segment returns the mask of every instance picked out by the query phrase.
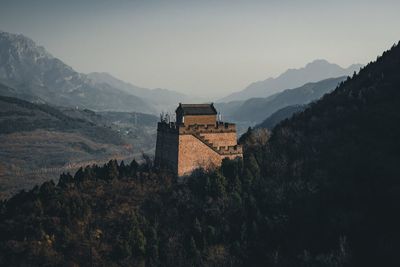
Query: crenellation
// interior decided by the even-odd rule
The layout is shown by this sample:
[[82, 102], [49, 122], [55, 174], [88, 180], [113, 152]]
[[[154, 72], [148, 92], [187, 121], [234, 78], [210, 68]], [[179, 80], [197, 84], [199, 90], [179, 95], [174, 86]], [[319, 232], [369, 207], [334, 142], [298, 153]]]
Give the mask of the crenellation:
[[224, 123], [218, 124], [218, 123], [214, 125], [200, 125], [196, 124], [192, 125], [181, 125], [179, 126], [179, 130], [180, 134], [184, 134], [203, 133], [221, 133], [232, 132], [236, 133], [236, 125], [231, 123]]
[[226, 146], [220, 147], [220, 151], [223, 153], [232, 154], [242, 154], [242, 146], [236, 145], [232, 146]]

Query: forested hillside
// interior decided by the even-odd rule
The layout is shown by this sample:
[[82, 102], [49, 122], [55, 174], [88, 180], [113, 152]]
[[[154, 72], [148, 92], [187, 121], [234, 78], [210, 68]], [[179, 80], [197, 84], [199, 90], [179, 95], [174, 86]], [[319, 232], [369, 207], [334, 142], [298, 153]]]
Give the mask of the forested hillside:
[[[290, 234], [285, 241], [291, 243], [290, 250], [301, 251], [307, 243], [308, 252], [329, 251], [335, 242], [346, 246], [353, 264], [359, 266], [395, 266], [400, 265], [395, 253], [400, 248], [398, 228], [399, 218], [394, 212], [400, 208], [400, 172], [396, 164], [400, 159], [399, 147], [400, 119], [400, 46], [397, 45], [367, 66], [357, 75], [343, 83], [333, 92], [325, 96], [303, 112], [277, 126], [274, 130], [263, 156], [264, 176], [272, 178], [264, 182], [277, 184], [277, 192], [281, 192], [287, 200], [284, 209], [289, 219]], [[264, 203], [268, 206], [269, 199], [264, 197]], [[268, 209], [261, 213], [269, 213]]]
[[294, 114], [302, 111], [308, 106], [306, 105], [291, 105], [278, 110], [265, 119], [263, 122], [255, 126], [255, 128], [261, 128], [272, 129], [278, 124], [285, 119], [290, 118]]
[[288, 89], [265, 98], [252, 98], [243, 102], [239, 102], [222, 103], [218, 105], [220, 112], [230, 119], [236, 122], [245, 123], [248, 125], [252, 125], [260, 123], [265, 119], [282, 108], [295, 105], [304, 105], [316, 100], [320, 99], [323, 95], [332, 91], [336, 88], [338, 84], [346, 79], [343, 75], [342, 77], [325, 79], [317, 82], [307, 83], [299, 87], [292, 89]]
[[179, 181], [165, 170], [156, 170], [148, 158], [140, 165], [134, 161], [128, 165], [111, 161], [102, 167], [94, 166], [79, 170], [74, 176], [62, 174], [58, 183], [48, 182], [27, 192], [21, 192], [0, 205], [0, 265], [11, 266], [27, 265], [58, 266], [289, 266], [399, 266], [400, 234], [399, 230], [400, 186], [398, 163], [400, 159], [400, 90], [400, 46], [397, 45], [367, 66], [358, 74], [342, 83], [337, 89], [303, 111], [277, 125], [270, 135], [262, 129], [248, 131], [240, 140], [245, 150], [243, 161], [224, 161], [221, 168], [208, 171], [199, 170]]
[[144, 152], [150, 152], [154, 149], [156, 117], [149, 114], [116, 112], [105, 112], [97, 113], [90, 110], [70, 109], [63, 109], [43, 104], [36, 104], [15, 98], [0, 96], [0, 195], [14, 193], [24, 188], [30, 188], [34, 185], [58, 176], [61, 171], [76, 171], [80, 166], [89, 164], [106, 162], [113, 158], [123, 158]]

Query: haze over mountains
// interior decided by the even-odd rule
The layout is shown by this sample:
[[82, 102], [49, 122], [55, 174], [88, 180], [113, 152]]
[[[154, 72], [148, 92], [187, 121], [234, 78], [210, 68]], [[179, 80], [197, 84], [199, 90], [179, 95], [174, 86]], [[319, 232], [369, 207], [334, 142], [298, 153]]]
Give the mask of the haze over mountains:
[[330, 92], [336, 88], [338, 85], [348, 77], [343, 76], [336, 78], [331, 78], [316, 82], [307, 83], [297, 88], [288, 89], [265, 98], [251, 98], [245, 101], [235, 101], [227, 103], [219, 103], [217, 106], [221, 112], [230, 120], [244, 124], [245, 128], [261, 122], [275, 112], [288, 106], [297, 105], [303, 105], [319, 99], [325, 94]]
[[255, 128], [263, 128], [271, 130], [278, 124], [282, 121], [291, 117], [295, 114], [300, 112], [307, 108], [308, 105], [290, 105], [292, 106], [287, 106], [278, 110], [265, 119], [263, 122], [255, 126]]
[[0, 32], [0, 82], [11, 88], [5, 91], [0, 91], [1, 94], [41, 103], [47, 103], [59, 106], [69, 106], [99, 110], [134, 111], [148, 113], [158, 113], [162, 109], [174, 103], [188, 99], [182, 94], [168, 90], [160, 89], [149, 90], [125, 83], [105, 74], [95, 74], [87, 75], [77, 72], [72, 68], [53, 56], [29, 38], [22, 35]]
[[297, 69], [289, 69], [276, 78], [269, 78], [265, 80], [252, 83], [243, 90], [238, 92], [233, 93], [217, 101], [219, 102], [242, 101], [250, 98], [261, 97], [267, 97], [283, 90], [298, 87], [310, 82], [316, 82], [325, 79], [351, 75], [356, 71], [357, 73], [362, 66], [361, 64], [353, 64], [347, 68], [343, 68], [336, 64], [329, 63], [328, 61], [320, 59], [307, 64], [305, 67]]
[[[123, 155], [136, 154], [142, 151], [153, 154], [156, 122], [157, 117], [142, 113], [157, 114], [162, 111], [174, 111], [178, 102], [201, 102], [201, 100], [168, 89], [147, 89], [120, 80], [107, 73], [95, 73], [83, 74], [78, 72], [47, 52], [44, 48], [37, 45], [30, 39], [22, 35], [0, 32], [0, 95], [11, 98], [2, 98], [0, 110], [0, 137], [3, 143], [0, 159], [10, 161], [5, 165], [0, 165], [0, 175], [4, 183], [0, 184], [1, 191], [10, 191], [25, 187], [52, 175], [48, 170], [52, 169], [58, 172], [80, 162], [95, 161], [104, 161]], [[270, 125], [275, 125], [281, 120], [290, 116], [304, 105], [316, 100], [332, 90], [347, 77], [330, 78], [316, 82], [308, 81], [329, 75], [352, 74], [360, 65], [354, 65], [346, 70], [322, 60], [309, 63], [305, 68], [287, 71], [275, 79], [268, 79], [268, 85], [279, 85], [269, 92], [282, 91], [263, 98], [251, 98], [244, 101], [237, 101], [216, 104], [224, 119], [237, 123], [239, 132], [243, 132], [248, 126], [257, 124], [272, 116]], [[281, 89], [284, 85], [300, 83], [306, 80], [307, 83], [296, 88], [290, 87]], [[12, 176], [19, 180], [18, 186], [9, 181]], [[33, 176], [30, 170], [40, 173], [41, 177]], [[252, 96], [255, 91], [245, 91]], [[6, 174], [2, 170], [8, 170]]]
[[[118, 79], [107, 73], [89, 73], [88, 75], [80, 73], [53, 56], [26, 36], [4, 32], [0, 32], [0, 82], [13, 89], [0, 92], [1, 94], [41, 103], [47, 103], [60, 106], [73, 106], [98, 110], [133, 111], [156, 114], [166, 110], [172, 111], [177, 102], [200, 102], [204, 100], [166, 89], [148, 89], [131, 84]], [[299, 69], [290, 69], [276, 78], [269, 78], [263, 81], [256, 82], [250, 85], [242, 91], [234, 93], [220, 100], [220, 102], [241, 101], [256, 97], [266, 97], [283, 90], [298, 87], [309, 82], [314, 82], [329, 78], [350, 75], [359, 70], [361, 64], [354, 64], [347, 68], [343, 68], [335, 64], [330, 63], [325, 60], [316, 60]]]
[[93, 72], [88, 74], [88, 77], [95, 82], [99, 84], [107, 84], [111, 86], [127, 93], [132, 94], [141, 98], [152, 105], [158, 112], [172, 110], [176, 107], [177, 103], [182, 102], [195, 101], [194, 98], [178, 92], [166, 89], [157, 88], [155, 89], [150, 89], [139, 87], [123, 81], [115, 77], [108, 73]]

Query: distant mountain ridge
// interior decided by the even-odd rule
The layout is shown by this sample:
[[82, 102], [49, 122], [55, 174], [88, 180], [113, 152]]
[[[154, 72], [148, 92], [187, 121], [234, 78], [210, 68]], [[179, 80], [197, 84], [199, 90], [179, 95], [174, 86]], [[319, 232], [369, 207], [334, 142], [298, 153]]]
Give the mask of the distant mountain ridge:
[[285, 107], [295, 105], [302, 105], [307, 104], [320, 98], [325, 94], [334, 90], [338, 85], [340, 83], [346, 79], [346, 76], [335, 78], [331, 78], [316, 82], [307, 83], [297, 88], [291, 89], [287, 89], [279, 93], [277, 93], [265, 98], [252, 98], [242, 103], [233, 102], [220, 105], [222, 114], [235, 121], [244, 122], [248, 122], [250, 125], [260, 123], [275, 112]]
[[307, 64], [305, 67], [297, 69], [289, 69], [277, 77], [255, 82], [251, 84], [241, 91], [233, 93], [219, 100], [218, 102], [227, 102], [239, 100], [244, 100], [257, 97], [267, 97], [273, 94], [281, 91], [285, 89], [298, 87], [310, 82], [316, 82], [328, 78], [352, 75], [356, 71], [357, 73], [362, 66], [361, 64], [353, 64], [347, 68], [343, 68], [337, 64], [333, 64], [323, 59], [319, 59]]
[[280, 109], [272, 114], [266, 119], [261, 123], [255, 126], [255, 128], [265, 128], [271, 130], [278, 124], [282, 121], [286, 119], [288, 119], [295, 114], [304, 110], [309, 105], [294, 105], [290, 106], [287, 106], [281, 109]]
[[8, 96], [21, 98], [29, 101], [42, 102], [60, 106], [74, 106], [99, 110], [138, 111], [148, 113], [154, 113], [155, 109], [139, 97], [130, 94], [106, 84], [99, 84], [94, 82], [84, 74], [79, 73], [46, 51], [43, 47], [36, 45], [34, 41], [22, 35], [13, 34], [5, 32], [0, 32], [0, 81], [10, 87], [15, 88], [12, 90], [0, 90], [0, 94]]
[[163, 111], [167, 111], [176, 107], [177, 103], [190, 101], [190, 97], [182, 93], [177, 92], [172, 90], [159, 88], [151, 89], [140, 87], [124, 81], [119, 79], [108, 73], [104, 72], [93, 72], [86, 75], [90, 78], [90, 79], [99, 84], [107, 84], [111, 86], [127, 93], [132, 94], [141, 98], [152, 105], [158, 112]]

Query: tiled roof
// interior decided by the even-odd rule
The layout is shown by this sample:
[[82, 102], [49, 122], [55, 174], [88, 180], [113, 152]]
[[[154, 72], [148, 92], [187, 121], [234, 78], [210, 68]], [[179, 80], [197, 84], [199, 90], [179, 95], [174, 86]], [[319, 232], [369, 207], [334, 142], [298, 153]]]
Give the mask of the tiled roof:
[[176, 112], [180, 112], [179, 111], [183, 112], [183, 115], [213, 115], [217, 114], [217, 112], [213, 104], [214, 103], [208, 104], [181, 104], [181, 102], [176, 110]]

